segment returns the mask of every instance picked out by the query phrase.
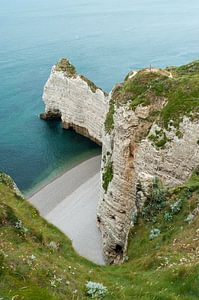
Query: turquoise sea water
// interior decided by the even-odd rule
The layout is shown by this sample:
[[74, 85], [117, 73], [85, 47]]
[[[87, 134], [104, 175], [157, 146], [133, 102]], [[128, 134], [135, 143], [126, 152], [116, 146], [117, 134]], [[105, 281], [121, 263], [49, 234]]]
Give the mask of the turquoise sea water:
[[58, 122], [42, 122], [37, 115], [45, 109], [41, 100], [43, 87], [47, 79], [52, 65], [61, 57], [68, 57], [76, 66], [79, 72], [94, 80], [96, 84], [109, 91], [115, 83], [121, 81], [125, 75], [130, 70], [149, 66], [160, 67], [183, 64], [199, 58], [199, 20], [198, 16], [199, 6], [199, 0], [122, 0], [58, 0], [14, 0], [8, 1], [0, 0], [0, 169], [10, 174], [22, 190], [26, 192], [39, 187], [39, 183], [54, 177], [82, 160], [100, 152], [99, 148], [93, 143], [71, 131], [62, 130]]

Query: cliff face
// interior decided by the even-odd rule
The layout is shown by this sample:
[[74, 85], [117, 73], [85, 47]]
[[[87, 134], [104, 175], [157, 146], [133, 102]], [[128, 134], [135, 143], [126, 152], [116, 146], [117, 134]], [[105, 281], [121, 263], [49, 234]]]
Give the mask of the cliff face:
[[108, 105], [108, 95], [83, 76], [77, 74], [75, 69], [68, 61], [63, 59], [57, 65], [52, 68], [51, 74], [45, 86], [44, 91], [43, 98], [45, 105], [45, 113], [40, 116], [45, 119], [56, 117], [61, 118], [63, 126], [65, 129], [72, 128], [79, 133], [91, 139], [99, 144], [102, 142], [102, 129]]
[[[198, 164], [199, 158], [199, 65], [199, 61], [185, 66], [163, 70], [155, 69], [148, 69], [128, 74], [124, 82], [115, 87], [108, 97], [99, 89], [94, 94], [78, 75], [73, 78], [69, 78], [62, 73], [57, 73], [54, 68], [46, 86], [44, 94], [44, 100], [46, 104], [46, 113], [60, 112], [65, 128], [77, 126], [86, 130], [93, 139], [103, 143], [102, 154], [101, 194], [98, 208], [97, 221], [102, 232], [104, 255], [107, 263], [118, 263], [124, 260], [126, 252], [129, 232], [133, 222], [133, 216], [141, 210], [150, 192], [154, 180], [157, 176], [164, 184], [172, 187], [182, 183], [190, 176]], [[109, 102], [109, 110], [106, 115], [107, 103]]]
[[[114, 115], [114, 128], [111, 133], [104, 132], [102, 159], [103, 157], [102, 170], [102, 191], [98, 209], [98, 223], [102, 232], [105, 256], [108, 263], [119, 263], [123, 258], [126, 251], [128, 239], [128, 235], [131, 224], [131, 219], [132, 211], [137, 211], [137, 204], [136, 187], [140, 173], [136, 168], [137, 159], [135, 154], [139, 153], [138, 146], [141, 141], [148, 133], [152, 123], [148, 118], [151, 113], [158, 109], [160, 102], [159, 105], [155, 106], [139, 108], [134, 111], [129, 110], [127, 105], [116, 108]], [[108, 176], [108, 172], [112, 173], [111, 178]], [[108, 166], [111, 166], [111, 170], [108, 171]]]
[[[127, 113], [124, 108], [116, 110], [114, 120], [115, 124], [114, 133], [105, 136], [103, 147], [103, 165], [101, 197], [99, 203], [97, 220], [102, 233], [104, 253], [107, 263], [116, 263], [121, 262], [124, 258], [127, 248], [129, 230], [133, 224], [133, 215], [137, 214], [142, 208], [149, 195], [155, 177], [159, 177], [166, 186], [173, 187], [185, 182], [199, 163], [199, 147], [197, 143], [199, 135], [199, 123], [191, 122], [187, 117], [179, 126], [184, 132], [182, 139], [174, 136], [172, 141], [168, 142], [166, 146], [162, 149], [157, 150], [148, 138], [155, 126], [145, 119], [140, 119], [138, 113]], [[103, 187], [106, 176], [108, 164], [110, 165], [112, 174], [107, 188]]]
[[105, 257], [108, 263], [117, 263], [123, 260], [126, 252], [129, 232], [133, 222], [133, 216], [141, 210], [149, 194], [155, 178], [159, 177], [164, 184], [172, 187], [183, 183], [191, 175], [199, 160], [199, 128], [198, 115], [199, 101], [196, 97], [199, 93], [199, 71], [198, 62], [184, 67], [165, 70], [149, 69], [130, 74], [123, 83], [117, 86], [112, 93], [109, 110], [104, 127], [103, 147], [102, 191], [98, 211], [98, 223], [102, 232]]

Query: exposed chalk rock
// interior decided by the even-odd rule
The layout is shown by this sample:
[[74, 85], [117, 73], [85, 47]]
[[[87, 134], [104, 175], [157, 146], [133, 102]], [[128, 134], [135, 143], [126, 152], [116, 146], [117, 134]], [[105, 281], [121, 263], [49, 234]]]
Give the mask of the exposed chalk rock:
[[[58, 68], [55, 65], [52, 69], [51, 74], [44, 88], [43, 98], [45, 105], [45, 114], [41, 114], [41, 118], [44, 119], [61, 118], [64, 129], [72, 128], [77, 132], [93, 140], [99, 144], [102, 142], [102, 130], [108, 106], [108, 95], [83, 76], [74, 73], [69, 75], [65, 69]], [[68, 62], [71, 67], [72, 65]]]
[[[63, 68], [54, 66], [49, 79], [46, 84], [44, 91], [45, 113], [42, 118], [61, 118], [64, 128], [73, 128], [80, 133], [103, 145], [102, 152], [101, 193], [98, 206], [97, 219], [102, 235], [104, 256], [107, 263], [118, 263], [122, 262], [126, 254], [129, 232], [132, 225], [132, 214], [142, 209], [155, 177], [159, 177], [166, 186], [173, 187], [183, 183], [190, 177], [193, 171], [199, 164], [199, 105], [194, 97], [199, 96], [199, 61], [182, 67], [166, 69], [167, 70], [149, 69], [129, 73], [124, 82], [116, 86], [108, 96], [100, 89], [96, 87], [87, 79], [79, 75], [66, 61]], [[180, 93], [176, 93], [179, 88]]]

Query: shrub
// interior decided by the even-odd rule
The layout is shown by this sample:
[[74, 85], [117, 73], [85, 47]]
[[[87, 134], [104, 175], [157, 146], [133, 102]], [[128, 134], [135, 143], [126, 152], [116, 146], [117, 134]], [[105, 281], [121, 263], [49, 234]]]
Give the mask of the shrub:
[[181, 199], [177, 201], [170, 205], [171, 210], [172, 214], [176, 214], [181, 210], [182, 206], [182, 200]]
[[165, 207], [166, 203], [166, 198], [168, 194], [168, 192], [166, 188], [164, 187], [162, 183], [158, 177], [156, 177], [153, 182], [153, 183], [150, 194], [148, 195], [147, 200], [142, 211], [142, 216], [148, 221], [152, 221], [152, 220], [157, 214], [159, 212]]
[[150, 240], [152, 240], [158, 237], [160, 234], [161, 233], [159, 229], [157, 228], [155, 228], [151, 230], [149, 237]]
[[101, 91], [101, 89], [97, 87], [94, 83], [84, 76], [82, 75], [80, 75], [81, 79], [85, 81], [90, 88], [93, 93], [96, 93], [97, 89], [100, 89]]
[[137, 224], [138, 220], [138, 215], [137, 211], [133, 211], [131, 217], [131, 221], [133, 225]]
[[148, 136], [148, 138], [157, 149], [162, 148], [163, 148], [168, 141], [170, 141], [169, 137], [168, 139], [166, 133], [162, 129], [160, 130], [156, 130], [155, 134], [152, 134]]
[[87, 290], [87, 294], [93, 298], [102, 298], [106, 295], [108, 290], [107, 289], [103, 284], [95, 282], [89, 281], [88, 281], [86, 285]]
[[15, 226], [15, 224], [18, 220], [18, 219], [15, 214], [14, 210], [9, 206], [3, 203], [4, 204], [0, 205], [0, 226], [4, 226], [8, 225]]
[[28, 230], [23, 224], [21, 220], [18, 220], [15, 224], [15, 228], [21, 232], [19, 233], [23, 233], [24, 234], [28, 232]]
[[10, 176], [3, 173], [0, 173], [0, 183], [2, 183], [6, 185], [12, 189], [14, 184], [14, 183]]
[[66, 72], [69, 77], [75, 77], [77, 75], [75, 67], [70, 63], [70, 61], [64, 58], [62, 58], [57, 64], [55, 67], [55, 70], [58, 71]]
[[105, 191], [106, 192], [107, 192], [108, 186], [111, 181], [112, 181], [113, 175], [113, 166], [112, 162], [109, 162], [105, 167], [105, 168], [104, 172], [102, 176], [103, 184], [102, 183], [103, 188]]
[[172, 213], [169, 212], [165, 212], [164, 216], [164, 220], [168, 222], [172, 221], [173, 217]]
[[195, 216], [191, 213], [190, 213], [185, 220], [185, 222], [188, 222], [186, 223], [191, 224]]
[[106, 133], [109, 133], [109, 135], [114, 128], [114, 118], [115, 108], [113, 100], [111, 100], [109, 106], [109, 110], [106, 116], [105, 125], [105, 129]]
[[3, 269], [4, 255], [1, 251], [0, 253], [0, 276], [2, 273]]

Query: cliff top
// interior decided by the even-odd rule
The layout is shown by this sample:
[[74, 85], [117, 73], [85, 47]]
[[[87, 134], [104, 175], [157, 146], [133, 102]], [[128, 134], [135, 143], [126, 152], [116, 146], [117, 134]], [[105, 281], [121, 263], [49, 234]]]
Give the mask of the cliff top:
[[65, 58], [62, 58], [55, 66], [55, 70], [57, 71], [61, 71], [66, 73], [68, 77], [76, 77], [77, 75], [77, 73], [75, 67], [71, 64], [69, 60]]
[[[75, 67], [71, 63], [68, 59], [64, 58], [62, 58], [55, 66], [55, 71], [59, 72], [63, 72], [70, 78], [76, 78], [78, 75], [78, 74]], [[95, 93], [98, 89], [100, 90], [107, 96], [108, 94], [102, 90], [102, 89], [95, 85], [95, 83], [94, 83], [86, 77], [82, 75], [79, 75], [79, 77], [84, 81], [85, 81], [93, 93]]]
[[[129, 104], [129, 109], [135, 110], [139, 106], [151, 106], [158, 105], [158, 103], [162, 102], [164, 108], [160, 108], [156, 114], [157, 122], [162, 126], [168, 129], [169, 125], [173, 125], [177, 128], [185, 115], [193, 119], [198, 119], [199, 115], [199, 61], [196, 61], [180, 67], [171, 67], [164, 70], [151, 68], [129, 73], [123, 83], [116, 85], [112, 93], [112, 97], [111, 102], [118, 106]], [[108, 132], [113, 126], [113, 122], [110, 122], [111, 116], [111, 110], [113, 114], [113, 109], [110, 104], [110, 108], [106, 123], [108, 124], [108, 118], [111, 125], [106, 127]]]

